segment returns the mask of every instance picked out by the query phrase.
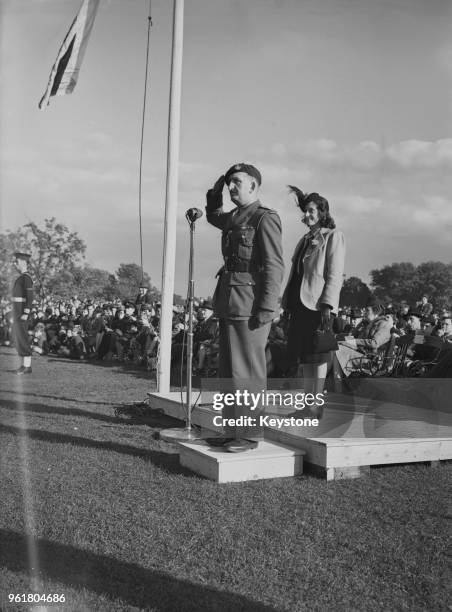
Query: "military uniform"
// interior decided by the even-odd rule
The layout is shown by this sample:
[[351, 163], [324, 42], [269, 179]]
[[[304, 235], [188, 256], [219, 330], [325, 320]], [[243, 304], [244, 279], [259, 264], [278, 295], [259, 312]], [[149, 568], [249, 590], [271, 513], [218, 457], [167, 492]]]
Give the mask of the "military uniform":
[[13, 286], [12, 293], [13, 331], [13, 340], [19, 356], [31, 356], [32, 354], [30, 338], [28, 334], [28, 321], [21, 318], [24, 315], [29, 315], [32, 306], [33, 296], [33, 282], [31, 277], [27, 272], [23, 272], [16, 280]]
[[[219, 378], [230, 379], [230, 390], [245, 389], [252, 391], [263, 391], [266, 387], [266, 367], [265, 348], [272, 320], [277, 309], [284, 267], [282, 255], [281, 232], [281, 221], [276, 211], [263, 207], [259, 200], [229, 212], [223, 212], [221, 195], [208, 192], [206, 212], [208, 222], [222, 230], [222, 250], [224, 265], [217, 274], [218, 281], [213, 300], [214, 313], [219, 318], [220, 336]], [[263, 438], [263, 430], [257, 426], [240, 430], [240, 437]], [[227, 418], [244, 415], [243, 406], [224, 407], [223, 416]], [[225, 428], [226, 434], [237, 434], [236, 428]], [[258, 416], [258, 410], [249, 413], [253, 418]]]
[[152, 307], [152, 301], [153, 303], [152, 297], [148, 290], [143, 294], [139, 293], [136, 298], [135, 302], [135, 306], [137, 311], [138, 316], [140, 316], [142, 310], [145, 305], [151, 307]]

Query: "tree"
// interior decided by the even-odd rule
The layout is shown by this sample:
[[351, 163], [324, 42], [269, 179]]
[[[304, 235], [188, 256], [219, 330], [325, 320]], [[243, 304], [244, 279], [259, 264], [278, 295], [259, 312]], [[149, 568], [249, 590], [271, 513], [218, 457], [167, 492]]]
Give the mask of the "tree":
[[344, 282], [340, 295], [340, 302], [341, 306], [350, 306], [356, 308], [364, 307], [371, 294], [369, 287], [358, 277], [349, 277]]
[[126, 263], [121, 263], [116, 273], [117, 281], [117, 288], [119, 297], [126, 299], [130, 299], [135, 298], [141, 283], [149, 287], [151, 280], [148, 274], [144, 273], [142, 279], [141, 267], [134, 263], [124, 264]]
[[416, 268], [412, 263], [406, 262], [385, 265], [382, 269], [378, 269], [372, 270], [370, 274], [372, 280], [371, 284], [374, 290], [376, 296], [385, 302], [400, 302], [405, 300], [411, 303], [418, 299], [416, 277], [415, 279]]
[[173, 304], [177, 306], [181, 306], [185, 305], [186, 301], [183, 297], [178, 294], [174, 293], [173, 296]]
[[64, 270], [54, 276], [52, 286], [53, 293], [62, 298], [69, 298], [76, 295], [84, 299], [89, 298], [95, 298], [112, 299], [107, 295], [110, 278], [112, 275], [107, 271], [86, 265], [84, 267], [76, 266], [71, 270]]
[[14, 246], [14, 235], [9, 232], [4, 234], [0, 234], [0, 297], [9, 295], [13, 278], [12, 253], [16, 250]]
[[381, 269], [371, 270], [372, 285], [377, 296], [382, 300], [398, 302], [405, 301], [413, 305], [420, 300], [423, 294], [427, 295], [437, 309], [445, 305], [452, 305], [452, 265], [441, 262], [429, 261], [416, 266], [411, 263], [395, 263], [389, 266], [385, 266]]
[[440, 262], [431, 261], [423, 263], [418, 266], [416, 271], [417, 289], [417, 301], [425, 294], [429, 297], [429, 301], [439, 308], [452, 305], [452, 264], [447, 264]]
[[118, 282], [117, 277], [113, 274], [109, 274], [106, 285], [104, 286], [105, 300], [111, 300], [119, 297]]
[[35, 282], [35, 291], [42, 296], [52, 293], [54, 278], [63, 271], [71, 273], [75, 265], [83, 259], [86, 249], [86, 245], [76, 232], [70, 232], [66, 226], [57, 222], [54, 217], [44, 220], [44, 225], [41, 229], [35, 222], [29, 222], [14, 232], [8, 232], [3, 235], [3, 244], [7, 243], [11, 248], [11, 252], [15, 250], [23, 250], [31, 253], [30, 270]]

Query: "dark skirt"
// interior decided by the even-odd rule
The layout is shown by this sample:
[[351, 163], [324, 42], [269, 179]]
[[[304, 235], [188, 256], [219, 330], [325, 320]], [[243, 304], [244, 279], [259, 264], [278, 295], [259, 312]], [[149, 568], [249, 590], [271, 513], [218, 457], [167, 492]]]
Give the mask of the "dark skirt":
[[328, 362], [331, 356], [330, 352], [322, 353], [314, 353], [313, 346], [314, 332], [319, 328], [321, 321], [321, 315], [320, 311], [313, 311], [307, 308], [298, 300], [298, 304], [292, 309], [288, 332], [288, 344], [287, 346], [289, 359], [293, 362], [298, 361], [303, 364], [319, 364]]

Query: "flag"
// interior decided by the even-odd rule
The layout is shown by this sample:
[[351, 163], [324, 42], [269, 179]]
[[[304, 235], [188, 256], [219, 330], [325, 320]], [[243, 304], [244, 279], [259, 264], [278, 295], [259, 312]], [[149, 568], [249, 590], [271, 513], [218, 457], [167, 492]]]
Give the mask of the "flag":
[[46, 91], [39, 104], [40, 109], [45, 108], [49, 103], [49, 97], [56, 95], [64, 95], [72, 93], [77, 81], [80, 68], [95, 18], [98, 8], [100, 0], [83, 0], [83, 3], [68, 32], [59, 51], [57, 58], [52, 68]]

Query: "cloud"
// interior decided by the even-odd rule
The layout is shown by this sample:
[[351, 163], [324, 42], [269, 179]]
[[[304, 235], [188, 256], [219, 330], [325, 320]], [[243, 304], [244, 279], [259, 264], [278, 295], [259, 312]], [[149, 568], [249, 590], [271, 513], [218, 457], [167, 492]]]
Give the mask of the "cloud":
[[433, 229], [441, 228], [443, 231], [446, 226], [448, 226], [449, 233], [452, 226], [452, 201], [442, 196], [434, 195], [427, 195], [422, 198], [424, 205], [414, 211], [414, 219], [416, 223], [424, 227], [424, 228]]
[[321, 138], [321, 139], [303, 141], [287, 145], [276, 143], [271, 147], [271, 154], [288, 163], [301, 162], [306, 166], [356, 169], [365, 172], [373, 171], [374, 169], [383, 165], [387, 169], [408, 169], [446, 167], [452, 167], [452, 139], [441, 139], [434, 141], [426, 141], [413, 139], [397, 142], [385, 147], [372, 140], [367, 140], [351, 145], [340, 144], [330, 139]]
[[394, 144], [387, 149], [386, 155], [388, 159], [404, 168], [424, 168], [447, 167], [452, 167], [452, 139], [443, 139], [432, 142], [416, 140], [409, 140]]
[[345, 157], [351, 165], [357, 168], [363, 168], [367, 169], [376, 168], [382, 160], [383, 156], [383, 152], [380, 146], [375, 141], [364, 141], [345, 152]]
[[287, 153], [287, 146], [282, 143], [276, 143], [271, 147], [271, 151], [274, 156], [279, 157], [284, 157]]
[[362, 195], [351, 194], [336, 197], [334, 200], [335, 209], [337, 209], [342, 217], [349, 215], [359, 214], [374, 215], [383, 207], [383, 200], [379, 198], [369, 197], [362, 196]]
[[181, 161], [179, 165], [179, 190], [187, 195], [198, 191], [205, 194], [207, 190], [216, 177], [216, 172], [218, 175], [218, 170], [215, 170], [211, 164], [185, 161]]
[[258, 161], [256, 164], [260, 171], [262, 176], [263, 185], [274, 186], [278, 186], [282, 184], [286, 184], [288, 180], [290, 180], [292, 174], [290, 170], [287, 166], [283, 165], [275, 164], [270, 164], [263, 161], [262, 162]]

